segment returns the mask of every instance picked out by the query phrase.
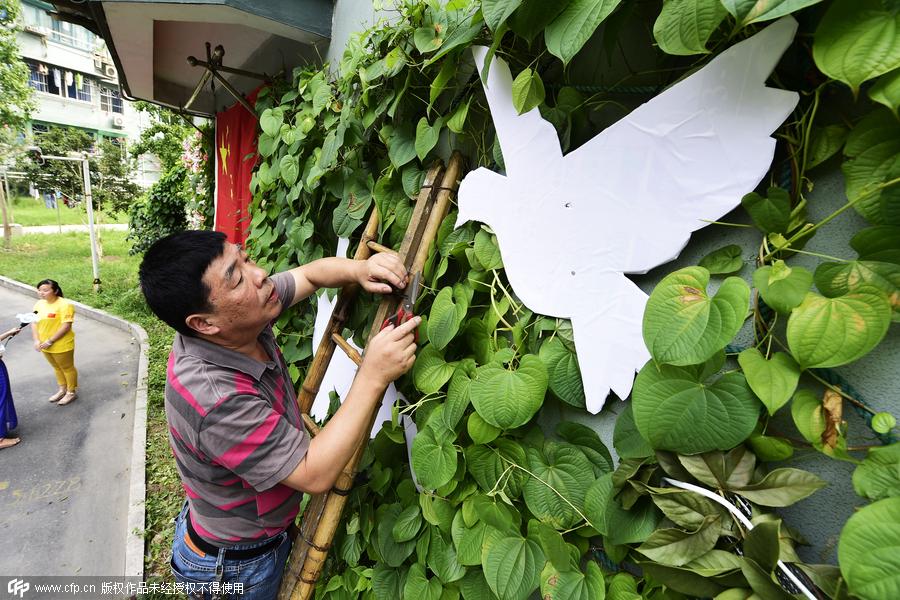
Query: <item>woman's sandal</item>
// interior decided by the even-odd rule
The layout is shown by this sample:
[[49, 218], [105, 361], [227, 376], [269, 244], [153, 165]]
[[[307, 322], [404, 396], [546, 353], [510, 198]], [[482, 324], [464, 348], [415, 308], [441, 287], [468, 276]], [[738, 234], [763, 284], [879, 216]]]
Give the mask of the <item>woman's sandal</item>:
[[19, 438], [0, 438], [0, 449], [4, 449], [9, 448], [16, 445], [20, 443], [21, 439]]
[[48, 401], [52, 403], [58, 402], [66, 393], [66, 388], [60, 388], [58, 391], [48, 398]]
[[77, 398], [77, 393], [73, 391], [69, 391], [63, 396], [61, 398], [58, 402], [57, 406], [63, 406], [69, 404]]

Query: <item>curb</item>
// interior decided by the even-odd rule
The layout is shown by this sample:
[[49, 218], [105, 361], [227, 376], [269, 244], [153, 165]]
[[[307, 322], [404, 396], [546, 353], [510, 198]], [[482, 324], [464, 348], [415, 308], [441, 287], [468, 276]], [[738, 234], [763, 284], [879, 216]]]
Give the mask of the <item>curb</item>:
[[[140, 346], [135, 397], [132, 457], [130, 469], [129, 498], [124, 564], [124, 576], [143, 578], [144, 539], [146, 487], [145, 476], [146, 454], [147, 398], [147, 384], [149, 348], [148, 337], [144, 329], [136, 324], [122, 319], [111, 314], [76, 301], [68, 299], [83, 315], [131, 334]], [[0, 275], [0, 286], [33, 296], [35, 292], [33, 287]]]

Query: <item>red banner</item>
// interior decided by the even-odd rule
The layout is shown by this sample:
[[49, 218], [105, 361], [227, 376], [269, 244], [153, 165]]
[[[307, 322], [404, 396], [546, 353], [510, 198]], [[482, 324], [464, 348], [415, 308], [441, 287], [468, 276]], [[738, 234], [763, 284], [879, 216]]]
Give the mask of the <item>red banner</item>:
[[[257, 118], [238, 102], [234, 106], [216, 115], [216, 189], [215, 230], [224, 232], [231, 243], [242, 243], [246, 238], [250, 222], [249, 208], [251, 197], [249, 186], [253, 169], [258, 157], [256, 152], [257, 132]], [[256, 92], [248, 99], [251, 104], [255, 104]]]

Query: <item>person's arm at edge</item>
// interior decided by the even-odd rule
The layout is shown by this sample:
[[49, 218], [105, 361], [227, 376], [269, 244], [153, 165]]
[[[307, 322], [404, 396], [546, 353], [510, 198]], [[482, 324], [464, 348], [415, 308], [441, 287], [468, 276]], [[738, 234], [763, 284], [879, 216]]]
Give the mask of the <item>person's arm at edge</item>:
[[[297, 490], [310, 493], [320, 493], [331, 489], [344, 467], [350, 459], [364, 436], [368, 434], [369, 421], [375, 406], [381, 399], [388, 384], [408, 370], [414, 361], [416, 347], [412, 332], [422, 319], [416, 317], [393, 329], [387, 329], [379, 333], [385, 338], [379, 342], [393, 344], [393, 349], [387, 350], [381, 360], [372, 360], [369, 364], [364, 360], [342, 405], [331, 419], [310, 442], [306, 455], [290, 475], [280, 483]], [[385, 363], [398, 366], [391, 368], [384, 368]], [[367, 351], [372, 348], [375, 341], [374, 337]]]
[[392, 285], [398, 288], [404, 287], [406, 282], [406, 269], [397, 257], [389, 254], [377, 254], [364, 261], [337, 257], [329, 257], [316, 260], [288, 271], [293, 277], [295, 284], [295, 291], [291, 306], [315, 293], [320, 288], [340, 287], [356, 282], [369, 292], [390, 293]]

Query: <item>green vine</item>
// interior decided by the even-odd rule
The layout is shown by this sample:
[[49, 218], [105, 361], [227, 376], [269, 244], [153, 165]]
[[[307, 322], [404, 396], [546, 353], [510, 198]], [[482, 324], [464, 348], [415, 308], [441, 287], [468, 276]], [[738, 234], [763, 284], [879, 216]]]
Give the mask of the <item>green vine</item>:
[[[416, 308], [424, 317], [416, 366], [397, 386], [411, 402], [395, 412], [370, 445], [361, 464], [367, 479], [352, 492], [317, 598], [526, 598], [538, 589], [544, 598], [781, 598], [800, 592], [784, 580], [797, 580], [831, 598], [891, 598], [900, 596], [896, 547], [900, 534], [884, 524], [900, 521], [900, 450], [893, 437], [895, 418], [873, 410], [828, 370], [865, 357], [884, 339], [900, 308], [900, 120], [900, 17], [896, 6], [877, 0], [794, 1], [686, 0], [622, 3], [617, 0], [453, 0], [446, 2], [395, 1], [389, 19], [351, 40], [337, 70], [306, 68], [258, 94], [260, 162], [251, 183], [254, 200], [248, 250], [273, 272], [332, 254], [339, 236], [358, 241], [359, 226], [375, 206], [381, 216], [379, 243], [398, 248], [428, 164], [458, 149], [475, 166], [503, 170], [503, 159], [468, 47], [482, 44], [508, 62], [515, 77], [512, 100], [520, 113], [535, 107], [556, 127], [564, 152], [577, 147], [645, 99], [781, 16], [794, 12], [801, 29], [772, 80], [802, 94], [794, 116], [775, 135], [780, 141], [767, 192], [747, 194], [741, 204], [760, 235], [752, 287], [738, 276], [745, 250], [733, 243], [662, 279], [648, 301], [643, 334], [653, 359], [640, 372], [613, 434], [618, 466], [598, 435], [587, 426], [563, 420], [551, 432], [548, 424], [561, 405], [583, 410], [585, 402], [570, 322], [531, 313], [511, 292], [494, 232], [474, 222], [455, 229], [455, 210], [444, 220], [423, 274], [424, 290]], [[872, 502], [847, 521], [838, 548], [839, 567], [804, 564], [793, 549], [800, 539], [774, 512], [816, 493], [826, 483], [811, 473], [789, 467], [769, 469], [763, 463], [788, 460], [801, 448], [857, 464], [853, 477], [855, 491]], [[871, 224], [848, 241], [859, 257], [848, 261], [803, 249], [810, 238], [851, 207]], [[313, 305], [309, 303], [278, 321], [285, 356], [298, 383], [312, 354]], [[822, 164], [839, 165], [846, 179], [847, 203], [815, 223], [807, 217], [812, 173]], [[843, 401], [863, 412], [885, 446], [851, 446]], [[363, 346], [378, 298], [361, 297], [344, 332]], [[702, 487], [746, 512], [753, 530], [720, 504], [694, 491], [666, 484], [675, 480]], [[412, 416], [420, 430], [410, 452], [419, 492], [410, 475], [400, 414]], [[747, 350], [730, 345], [748, 320], [755, 337]], [[797, 253], [821, 260], [814, 272], [790, 263]], [[675, 312], [665, 298], [680, 298], [697, 310]], [[715, 294], [707, 293], [710, 277], [722, 277]]]

